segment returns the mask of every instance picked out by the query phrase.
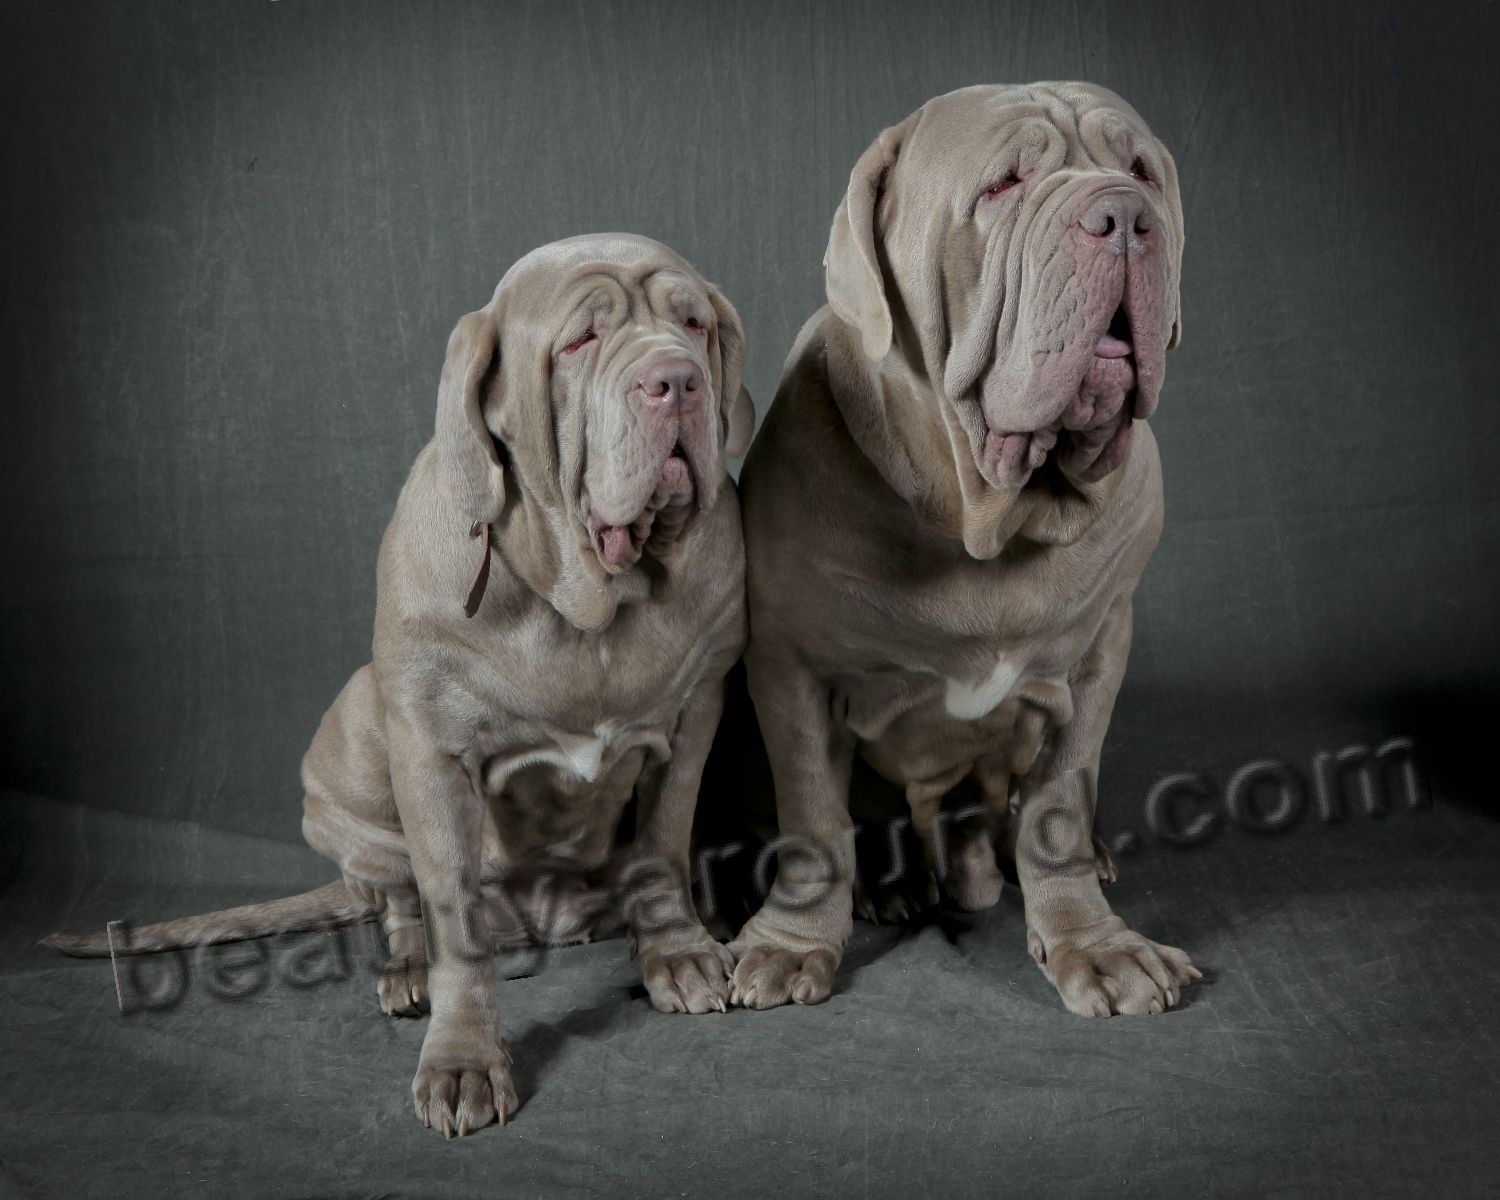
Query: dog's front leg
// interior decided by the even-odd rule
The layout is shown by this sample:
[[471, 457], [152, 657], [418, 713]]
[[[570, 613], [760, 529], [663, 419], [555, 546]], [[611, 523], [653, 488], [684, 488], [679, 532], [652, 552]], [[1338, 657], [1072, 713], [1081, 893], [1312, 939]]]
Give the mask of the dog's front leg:
[[654, 1007], [660, 1011], [699, 1013], [726, 1010], [734, 956], [708, 933], [693, 905], [690, 882], [691, 833], [703, 769], [722, 710], [724, 681], [718, 675], [695, 686], [679, 718], [669, 762], [643, 780], [638, 790], [638, 831], [619, 881], [623, 912], [629, 924], [632, 950]]
[[1021, 807], [1016, 831], [1015, 861], [1025, 907], [1029, 950], [1071, 1011], [1087, 1016], [1161, 1012], [1178, 1002], [1179, 988], [1202, 975], [1182, 950], [1156, 943], [1131, 930], [1111, 909], [1102, 892], [1093, 834], [1096, 783], [1100, 751], [1128, 656], [1131, 634], [1131, 603], [1123, 596], [1113, 604], [1094, 643], [1071, 680], [1073, 713], [1021, 783]]
[[480, 899], [480, 856], [484, 806], [460, 760], [439, 750], [431, 735], [392, 715], [387, 722], [395, 797], [423, 905], [428, 944], [431, 1016], [412, 1089], [417, 1114], [424, 1124], [449, 1136], [463, 1135], [496, 1121], [504, 1124], [518, 1105], [509, 1070], [509, 1057], [500, 1034], [494, 960]]
[[732, 1003], [765, 1009], [792, 1001], [809, 1005], [829, 998], [835, 971], [852, 930], [853, 834], [848, 808], [850, 779], [855, 748], [853, 735], [834, 713], [832, 693], [814, 677], [795, 652], [768, 646], [764, 635], [758, 646], [753, 638], [746, 657], [749, 686], [773, 772], [779, 828], [776, 881], [761, 908], [746, 923], [730, 947], [737, 961], [732, 983]]

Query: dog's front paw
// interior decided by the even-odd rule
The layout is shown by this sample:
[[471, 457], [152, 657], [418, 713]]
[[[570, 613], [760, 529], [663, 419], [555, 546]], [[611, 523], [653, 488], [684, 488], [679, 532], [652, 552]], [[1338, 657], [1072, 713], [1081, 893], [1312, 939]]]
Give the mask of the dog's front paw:
[[638, 955], [639, 967], [652, 1004], [659, 1011], [669, 1013], [689, 1013], [726, 1012], [729, 995], [729, 980], [735, 964], [730, 949], [705, 935], [702, 939], [687, 946], [668, 949], [643, 948]]
[[1028, 930], [1028, 949], [1056, 989], [1068, 1010], [1080, 1015], [1102, 1018], [1118, 1014], [1155, 1014], [1177, 1005], [1181, 987], [1203, 976], [1184, 951], [1154, 942], [1127, 928], [1117, 916], [1106, 921], [1047, 940], [1035, 930]]
[[378, 981], [378, 994], [382, 1010], [389, 1016], [415, 1017], [427, 1012], [430, 1006], [427, 977], [427, 959], [422, 955], [412, 957], [392, 957], [387, 963]]
[[821, 1003], [829, 998], [840, 957], [839, 949], [830, 944], [807, 950], [791, 950], [764, 943], [731, 946], [738, 959], [731, 982], [730, 1002], [738, 1006], [756, 1009], [766, 1009], [792, 1002], [807, 1005]]
[[504, 1126], [519, 1106], [511, 1078], [509, 1053], [502, 1040], [485, 1034], [454, 1034], [434, 1036], [436, 1030], [430, 1030], [423, 1047], [412, 1089], [417, 1116], [427, 1128], [436, 1128], [448, 1138], [462, 1136], [496, 1122]]

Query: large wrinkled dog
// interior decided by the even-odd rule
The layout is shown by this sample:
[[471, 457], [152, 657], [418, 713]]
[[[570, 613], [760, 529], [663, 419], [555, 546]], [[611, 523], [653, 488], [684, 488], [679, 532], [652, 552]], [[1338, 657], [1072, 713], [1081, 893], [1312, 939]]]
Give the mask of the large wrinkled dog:
[[[750, 606], [747, 677], [773, 769], [784, 848], [776, 888], [735, 940], [734, 1002], [752, 1007], [825, 1000], [851, 925], [849, 780], [855, 754], [904, 790], [930, 869], [962, 908], [991, 906], [1001, 892], [996, 847], [1014, 854], [1026, 912], [1029, 948], [1072, 1011], [1092, 1016], [1163, 1011], [1198, 972], [1184, 953], [1131, 932], [1104, 901], [1098, 875], [1113, 872], [1105, 851], [1091, 844], [1094, 776], [1131, 638], [1131, 597], [1161, 530], [1162, 504], [1158, 451], [1144, 421], [1156, 407], [1166, 349], [1177, 341], [1182, 219], [1174, 162], [1135, 112], [1113, 93], [1084, 83], [966, 89], [935, 99], [878, 138], [857, 163], [834, 222], [825, 262], [828, 304], [808, 321], [790, 355], [778, 395], [741, 475]], [[978, 799], [954, 814], [953, 797]]]
[[[392, 957], [379, 987], [387, 1013], [432, 1010], [413, 1090], [418, 1116], [451, 1136], [507, 1119], [517, 1104], [498, 1021], [493, 942], [585, 938], [611, 890], [618, 897], [653, 1005], [666, 1011], [724, 1010], [732, 958], [701, 926], [688, 895], [689, 839], [700, 777], [722, 704], [723, 678], [744, 644], [743, 557], [737, 501], [723, 454], [742, 454], [754, 424], [750, 399], [740, 386], [743, 337], [736, 311], [680, 257], [647, 238], [606, 235], [569, 239], [534, 251], [509, 270], [488, 306], [461, 319], [450, 340], [440, 386], [435, 437], [417, 459], [381, 546], [373, 662], [356, 673], [323, 720], [304, 762], [305, 837], [343, 868], [344, 881], [303, 897], [138, 929], [129, 942], [134, 952], [380, 916]], [[56, 934], [51, 943], [71, 953], [108, 953], [102, 934]], [[637, 800], [634, 842], [617, 849], [616, 832], [631, 797]]]

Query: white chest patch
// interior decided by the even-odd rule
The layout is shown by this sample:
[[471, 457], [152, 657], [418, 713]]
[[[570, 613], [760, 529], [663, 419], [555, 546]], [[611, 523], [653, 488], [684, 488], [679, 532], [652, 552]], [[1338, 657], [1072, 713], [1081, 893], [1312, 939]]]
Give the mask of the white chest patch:
[[671, 747], [666, 733], [659, 729], [638, 727], [610, 719], [597, 725], [591, 735], [553, 729], [546, 731], [544, 742], [497, 755], [487, 764], [484, 785], [489, 794], [498, 795], [504, 792], [511, 775], [533, 764], [546, 764], [561, 772], [590, 784], [597, 783], [615, 769], [625, 755], [638, 748], [664, 763], [671, 759]]
[[572, 772], [581, 778], [590, 782], [597, 780], [602, 762], [604, 743], [600, 738], [579, 741], [569, 747], [569, 765]]
[[986, 716], [1007, 698], [1020, 678], [1020, 668], [1002, 656], [989, 676], [977, 684], [947, 678], [944, 702], [946, 711], [955, 718], [973, 720]]
[[604, 755], [619, 732], [611, 723], [607, 722], [597, 726], [593, 737], [569, 737], [559, 739], [559, 746], [566, 759], [566, 769], [576, 776], [588, 782], [596, 782], [600, 774]]

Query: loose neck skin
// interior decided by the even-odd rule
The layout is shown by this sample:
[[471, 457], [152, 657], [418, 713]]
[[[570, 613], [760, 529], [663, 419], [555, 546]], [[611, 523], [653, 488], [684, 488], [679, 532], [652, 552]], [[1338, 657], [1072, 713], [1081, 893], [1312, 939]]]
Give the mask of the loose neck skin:
[[554, 607], [565, 620], [584, 632], [598, 632], [611, 624], [623, 591], [597, 560], [582, 523], [558, 496], [552, 509], [519, 487], [508, 500], [493, 533], [496, 550], [523, 584]]
[[1089, 484], [1066, 477], [1049, 463], [1044, 477], [1014, 492], [997, 489], [979, 473], [969, 433], [950, 400], [896, 347], [878, 364], [864, 353], [858, 334], [830, 313], [825, 325], [825, 350], [829, 364], [828, 379], [840, 381], [833, 395], [853, 440], [888, 484], [938, 537], [959, 540], [971, 558], [994, 559], [1014, 539], [1049, 545], [1067, 545], [1077, 540], [1109, 505], [1128, 466], [1128, 461], [1099, 481]]
[[[471, 621], [464, 616], [462, 604], [485, 550], [480, 540], [470, 535], [470, 524], [431, 446], [417, 461], [387, 538], [396, 537], [406, 545], [404, 553], [385, 562], [381, 582], [395, 600], [406, 596], [415, 607], [478, 630], [516, 603], [518, 588], [534, 595], [582, 633], [599, 632], [609, 626], [620, 603], [644, 594], [649, 584], [624, 576], [611, 579], [594, 555], [583, 526], [557, 496], [535, 497], [508, 471], [506, 500], [490, 526], [491, 566], [484, 599]], [[384, 572], [399, 564], [394, 576]]]
[[690, 552], [699, 528], [722, 501], [724, 487], [711, 490], [712, 504], [693, 513], [693, 526], [661, 546], [648, 541], [646, 551], [632, 568], [616, 575], [602, 565], [576, 507], [564, 503], [558, 490], [541, 499], [522, 488], [514, 489], [492, 531], [495, 553], [519, 582], [555, 609], [571, 626], [586, 634], [602, 632], [612, 624], [621, 606], [645, 601], [654, 589], [671, 588], [680, 568], [680, 556]]

